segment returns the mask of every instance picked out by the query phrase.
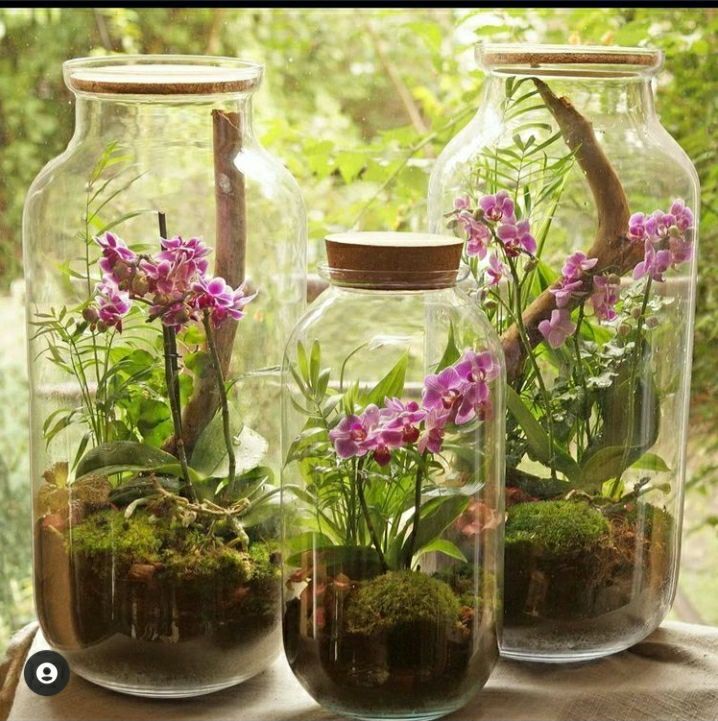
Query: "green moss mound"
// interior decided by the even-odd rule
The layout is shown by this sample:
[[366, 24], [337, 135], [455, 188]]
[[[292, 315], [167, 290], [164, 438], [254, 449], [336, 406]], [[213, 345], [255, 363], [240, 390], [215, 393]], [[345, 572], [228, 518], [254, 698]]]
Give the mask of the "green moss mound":
[[149, 563], [159, 562], [161, 550], [168, 532], [146, 514], [136, 514], [129, 519], [125, 519], [124, 514], [110, 509], [91, 514], [79, 524], [73, 526], [68, 539], [68, 549], [73, 554], [82, 554], [92, 558], [111, 554], [120, 561], [133, 561]]
[[517, 544], [530, 544], [551, 555], [562, 555], [580, 551], [591, 547], [604, 538], [608, 537], [610, 528], [609, 523], [601, 512], [584, 502], [560, 500], [516, 504], [509, 508], [506, 525], [506, 546], [510, 547]]
[[82, 556], [101, 566], [110, 562], [119, 567], [128, 567], [133, 564], [148, 564], [157, 566], [159, 574], [166, 578], [203, 581], [219, 578], [226, 584], [239, 584], [251, 582], [268, 590], [276, 583], [280, 573], [277, 564], [272, 562], [272, 551], [266, 542], [256, 542], [246, 551], [216, 543], [202, 528], [185, 527], [165, 521], [140, 510], [127, 519], [122, 512], [106, 509], [92, 514], [73, 527], [67, 539], [68, 552]]
[[459, 600], [448, 585], [443, 582], [420, 573], [409, 571], [388, 572], [364, 584], [350, 597], [346, 610], [346, 621], [348, 630], [353, 633], [369, 635], [379, 632], [389, 630], [399, 625], [420, 622], [433, 622], [439, 624], [450, 624], [458, 618], [460, 607]]

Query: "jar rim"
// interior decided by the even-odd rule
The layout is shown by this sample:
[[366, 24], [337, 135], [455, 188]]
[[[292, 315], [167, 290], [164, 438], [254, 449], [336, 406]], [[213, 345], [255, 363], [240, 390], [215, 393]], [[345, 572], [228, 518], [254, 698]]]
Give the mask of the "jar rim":
[[479, 41], [474, 48], [478, 65], [486, 71], [505, 74], [557, 75], [595, 77], [623, 77], [641, 75], [654, 75], [663, 64], [663, 51], [655, 47], [548, 44], [498, 43]]
[[75, 93], [110, 95], [143, 95], [147, 96], [239, 94], [253, 92], [260, 84], [264, 68], [261, 63], [224, 56], [143, 54], [123, 55], [77, 58], [63, 62], [63, 73], [66, 85]]
[[454, 270], [438, 270], [417, 272], [412, 270], [392, 270], [390, 275], [381, 270], [370, 271], [347, 268], [339, 268], [328, 263], [318, 265], [318, 274], [322, 279], [329, 281], [330, 285], [361, 290], [414, 291], [444, 290], [453, 288], [465, 280], [469, 276], [470, 270], [468, 266], [462, 265]]

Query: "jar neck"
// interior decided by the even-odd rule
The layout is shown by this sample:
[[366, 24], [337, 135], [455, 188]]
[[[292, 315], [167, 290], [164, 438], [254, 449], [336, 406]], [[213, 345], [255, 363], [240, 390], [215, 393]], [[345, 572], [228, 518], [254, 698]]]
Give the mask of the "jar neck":
[[[212, 111], [218, 109], [239, 114], [238, 128], [243, 139], [254, 138], [251, 94], [235, 95], [219, 98], [215, 97], [204, 100], [193, 99], [165, 101], [136, 101], [114, 96], [80, 94], [76, 96], [74, 142], [111, 138], [118, 141], [125, 137], [141, 137], [145, 143], [171, 144], [175, 140], [186, 142], [187, 138], [193, 136], [195, 125], [198, 133], [205, 123], [211, 128]], [[211, 131], [206, 137], [211, 138]]]
[[[649, 75], [603, 75], [597, 74], [585, 77], [554, 75], [541, 78], [557, 96], [566, 96], [577, 109], [599, 127], [610, 122], [628, 122], [632, 124], [644, 124], [657, 120], [653, 89], [653, 77]], [[515, 100], [534, 90], [530, 75], [511, 75], [504, 73], [489, 73], [485, 81], [479, 113], [486, 112], [495, 117], [498, 123], [502, 122], [507, 104], [509, 90], [507, 81], [512, 77], [514, 89], [511, 97]], [[526, 107], [537, 105], [541, 101], [535, 96], [521, 102]], [[518, 81], [522, 81], [519, 87], [515, 87]]]

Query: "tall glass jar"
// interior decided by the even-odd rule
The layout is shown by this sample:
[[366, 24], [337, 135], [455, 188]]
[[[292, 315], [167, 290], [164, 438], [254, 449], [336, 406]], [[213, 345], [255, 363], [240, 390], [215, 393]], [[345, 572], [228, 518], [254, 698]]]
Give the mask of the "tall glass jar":
[[502, 341], [508, 371], [507, 506], [503, 655], [537, 661], [574, 661], [603, 656], [633, 645], [655, 629], [668, 612], [676, 589], [683, 504], [696, 267], [698, 181], [689, 159], [661, 125], [654, 108], [653, 83], [662, 59], [660, 51], [640, 48], [480, 45], [477, 58], [487, 77], [478, 114], [442, 153], [431, 176], [429, 204], [433, 230], [449, 227], [466, 242], [464, 257]]
[[252, 126], [252, 96], [261, 82], [262, 66], [229, 58], [169, 56], [123, 56], [73, 60], [64, 65], [65, 81], [76, 97], [76, 130], [65, 152], [44, 168], [28, 192], [24, 217], [24, 253], [29, 341], [36, 606], [47, 641], [66, 656], [74, 672], [105, 687], [137, 695], [177, 697], [205, 693], [240, 682], [265, 668], [280, 649], [278, 522], [280, 359], [288, 334], [302, 310], [305, 293], [305, 216], [298, 186], [282, 165], [259, 145]]
[[432, 719], [460, 707], [485, 683], [497, 659], [503, 517], [504, 367], [498, 338], [477, 306], [456, 285], [462, 241], [446, 236], [393, 233], [343, 233], [327, 237], [329, 287], [300, 320], [289, 341], [284, 362], [283, 498], [284, 642], [291, 669], [311, 695], [334, 713], [368, 719]]

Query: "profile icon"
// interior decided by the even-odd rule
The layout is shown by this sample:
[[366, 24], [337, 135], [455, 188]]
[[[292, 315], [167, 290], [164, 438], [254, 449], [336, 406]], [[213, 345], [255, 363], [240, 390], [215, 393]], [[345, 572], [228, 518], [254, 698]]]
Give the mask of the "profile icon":
[[66, 686], [69, 680], [70, 670], [66, 660], [58, 652], [47, 650], [37, 652], [29, 657], [24, 668], [24, 676], [26, 684], [34, 693], [45, 696], [52, 696], [62, 691]]

